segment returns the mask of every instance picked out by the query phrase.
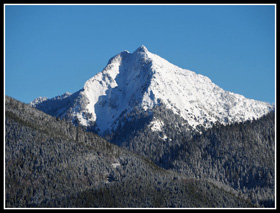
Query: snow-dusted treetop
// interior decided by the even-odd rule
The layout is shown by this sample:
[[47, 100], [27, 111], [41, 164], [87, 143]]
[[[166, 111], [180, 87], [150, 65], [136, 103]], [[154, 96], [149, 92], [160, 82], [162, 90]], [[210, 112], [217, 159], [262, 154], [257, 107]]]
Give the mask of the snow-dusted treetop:
[[[131, 53], [124, 51], [111, 58], [104, 70], [85, 82], [83, 89], [72, 95], [66, 95], [61, 99], [69, 99], [73, 104], [58, 114], [53, 114], [56, 116], [63, 116], [67, 113], [79, 120], [80, 124], [86, 126], [91, 125], [91, 122], [96, 122], [101, 134], [105, 131], [115, 128], [114, 122], [121, 116], [131, 111], [136, 107], [143, 110], [151, 109], [156, 105], [163, 102], [168, 108], [185, 119], [188, 123], [194, 127], [201, 125], [207, 128], [217, 121], [226, 124], [259, 118], [273, 109], [270, 104], [246, 98], [241, 95], [226, 91], [216, 85], [207, 77], [186, 69], [184, 69], [172, 64], [159, 56], [148, 51], [148, 49], [143, 45]], [[46, 100], [41, 99], [31, 103], [34, 106], [43, 108], [43, 104]], [[52, 104], [56, 105], [54, 101]]]

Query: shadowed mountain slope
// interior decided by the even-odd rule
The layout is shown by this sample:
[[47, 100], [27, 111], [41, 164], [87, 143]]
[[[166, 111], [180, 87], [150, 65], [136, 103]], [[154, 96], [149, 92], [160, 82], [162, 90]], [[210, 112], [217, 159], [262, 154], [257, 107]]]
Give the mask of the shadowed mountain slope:
[[5, 109], [5, 207], [12, 207], [253, 207], [250, 203], [205, 180], [199, 180], [180, 174], [162, 169], [146, 159], [114, 145], [94, 134], [86, 132], [70, 123], [57, 119], [27, 105], [6, 96]]

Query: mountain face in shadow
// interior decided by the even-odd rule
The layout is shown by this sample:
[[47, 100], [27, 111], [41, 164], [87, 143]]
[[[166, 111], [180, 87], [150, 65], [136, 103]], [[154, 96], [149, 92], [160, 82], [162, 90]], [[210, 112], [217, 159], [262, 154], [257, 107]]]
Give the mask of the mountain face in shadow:
[[149, 160], [112, 144], [94, 134], [86, 132], [82, 129], [74, 126], [70, 123], [50, 116], [25, 104], [6, 96], [5, 105], [5, 207], [9, 208], [42, 207], [163, 207], [253, 207], [249, 201], [236, 196], [220, 186], [205, 180], [199, 180], [171, 171], [165, 170], [157, 166]]

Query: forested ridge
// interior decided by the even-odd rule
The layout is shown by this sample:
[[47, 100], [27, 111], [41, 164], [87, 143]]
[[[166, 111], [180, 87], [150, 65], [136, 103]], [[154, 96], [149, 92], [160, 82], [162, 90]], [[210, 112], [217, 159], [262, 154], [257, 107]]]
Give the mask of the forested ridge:
[[[121, 127], [111, 134], [107, 135], [107, 139], [112, 142], [150, 159], [160, 167], [178, 172], [186, 175], [190, 177], [208, 179], [231, 187], [235, 193], [241, 194], [247, 198], [251, 199], [254, 204], [269, 207], [274, 206], [275, 180], [275, 112], [273, 111], [257, 120], [236, 123], [229, 125], [223, 125], [219, 123], [213, 124], [213, 127], [206, 130], [199, 127], [195, 130], [190, 127], [186, 121], [161, 104], [149, 112], [142, 112], [135, 109], [129, 116]], [[150, 123], [152, 119], [163, 123], [160, 131], [152, 130]]]
[[[173, 149], [177, 153], [169, 161], [166, 156], [161, 162], [171, 162], [164, 167], [159, 167], [160, 163], [146, 155], [140, 153], [136, 154], [106, 141], [97, 135], [86, 131], [81, 127], [76, 127], [69, 122], [55, 118], [16, 100], [6, 96], [5, 107], [5, 207], [256, 207], [265, 206], [260, 202], [254, 202], [251, 197], [241, 196], [231, 191], [234, 187], [223, 185], [203, 177], [196, 177], [190, 173], [178, 170], [183, 165], [184, 145], [188, 143], [176, 144]], [[271, 180], [274, 175], [273, 171], [267, 179], [270, 188], [274, 184]], [[198, 141], [208, 135], [193, 137]], [[271, 206], [272, 199], [269, 195], [267, 201]]]

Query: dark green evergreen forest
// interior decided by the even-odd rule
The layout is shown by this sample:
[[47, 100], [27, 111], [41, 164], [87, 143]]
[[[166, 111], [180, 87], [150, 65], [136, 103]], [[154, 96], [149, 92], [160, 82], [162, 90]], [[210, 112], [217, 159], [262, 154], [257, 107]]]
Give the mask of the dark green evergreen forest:
[[[6, 96], [5, 105], [5, 207], [11, 208], [26, 207], [149, 207], [183, 207], [187, 208], [236, 207], [274, 207], [275, 203], [274, 193], [275, 163], [274, 154], [275, 150], [274, 113], [269, 114], [257, 120], [225, 126], [216, 123], [213, 128], [206, 130], [200, 129], [193, 131], [186, 122], [163, 107], [156, 107], [152, 112], [140, 112], [136, 110], [128, 116], [132, 119], [125, 119], [114, 134], [108, 134], [103, 138], [79, 126], [58, 118], [53, 117], [14, 99]], [[151, 130], [147, 123], [155, 116], [165, 122], [164, 133]]]
[[[108, 134], [105, 138], [109, 141], [134, 152], [151, 159], [154, 163], [163, 168], [187, 175], [189, 177], [211, 180], [216, 183], [229, 186], [234, 193], [240, 194], [250, 200], [255, 204], [268, 207], [274, 206], [275, 166], [275, 113], [273, 111], [257, 120], [243, 122], [224, 126], [219, 123], [214, 124], [212, 128], [205, 130], [202, 128], [192, 129], [186, 121], [162, 105], [156, 107], [150, 112], [135, 111], [129, 114], [130, 117], [127, 122], [123, 121], [125, 124], [112, 134]], [[162, 127], [162, 131], [152, 131], [148, 123], [153, 119], [159, 120], [166, 124]]]

